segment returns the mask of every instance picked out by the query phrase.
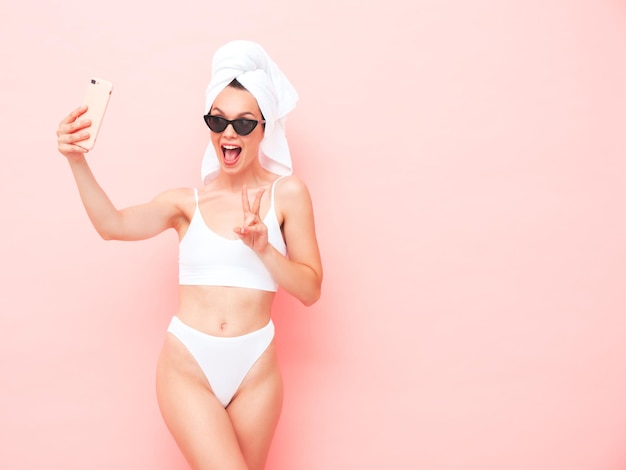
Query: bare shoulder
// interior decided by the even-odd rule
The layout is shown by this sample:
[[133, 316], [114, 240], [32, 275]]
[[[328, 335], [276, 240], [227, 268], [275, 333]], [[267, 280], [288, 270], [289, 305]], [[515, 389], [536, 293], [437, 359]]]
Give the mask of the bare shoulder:
[[284, 177], [277, 183], [275, 191], [277, 196], [283, 204], [291, 202], [306, 202], [310, 200], [310, 195], [307, 187], [303, 180], [293, 174], [288, 176]]
[[290, 175], [283, 178], [277, 183], [275, 193], [276, 210], [280, 213], [280, 218], [281, 222], [287, 222], [290, 226], [292, 221], [298, 225], [304, 222], [307, 224], [313, 219], [313, 207], [309, 191], [304, 181], [294, 175]]

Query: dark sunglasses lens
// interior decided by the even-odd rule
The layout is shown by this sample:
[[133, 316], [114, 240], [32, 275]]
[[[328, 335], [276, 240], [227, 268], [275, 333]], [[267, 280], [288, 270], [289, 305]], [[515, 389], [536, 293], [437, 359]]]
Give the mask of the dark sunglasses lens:
[[244, 119], [240, 119], [233, 121], [233, 126], [238, 135], [244, 136], [250, 134], [255, 128], [257, 124], [257, 121]]
[[218, 116], [209, 115], [205, 115], [204, 119], [208, 127], [215, 133], [220, 133], [224, 131], [230, 123], [232, 124], [236, 133], [242, 136], [245, 136], [249, 134], [254, 130], [258, 123], [258, 121], [246, 119], [239, 119], [230, 121]]
[[209, 115], [205, 115], [204, 118], [207, 125], [213, 132], [220, 133], [224, 131], [228, 125], [228, 121], [223, 118]]

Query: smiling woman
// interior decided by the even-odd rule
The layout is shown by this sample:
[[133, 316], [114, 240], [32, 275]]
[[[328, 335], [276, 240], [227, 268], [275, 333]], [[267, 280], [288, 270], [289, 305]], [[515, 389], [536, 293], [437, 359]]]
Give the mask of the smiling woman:
[[58, 131], [58, 150], [68, 159], [87, 213], [99, 234], [105, 239], [134, 240], [150, 238], [168, 229], [176, 230], [179, 240], [179, 308], [170, 323], [157, 366], [157, 397], [164, 420], [192, 468], [263, 469], [282, 407], [282, 381], [275, 348], [271, 308], [279, 286], [308, 306], [317, 301], [321, 292], [322, 268], [314, 227], [312, 204], [305, 183], [291, 174], [291, 160], [284, 132], [284, 117], [295, 105], [297, 93], [259, 45], [242, 40], [225, 44], [214, 56], [213, 77], [208, 88], [205, 121], [212, 134], [203, 165], [204, 187], [166, 190], [147, 203], [119, 210], [114, 207], [93, 176], [80, 143], [89, 137], [91, 122], [83, 118], [85, 106], [73, 111], [61, 122]]
[[[223, 168], [234, 168], [238, 162], [258, 162], [259, 147], [264, 135], [264, 126], [258, 126], [259, 122], [264, 122], [263, 118], [256, 100], [245, 88], [232, 85], [239, 82], [235, 80], [217, 95], [209, 114], [205, 115], [205, 121], [212, 132], [212, 143], [223, 163]], [[226, 117], [237, 117], [231, 120]]]

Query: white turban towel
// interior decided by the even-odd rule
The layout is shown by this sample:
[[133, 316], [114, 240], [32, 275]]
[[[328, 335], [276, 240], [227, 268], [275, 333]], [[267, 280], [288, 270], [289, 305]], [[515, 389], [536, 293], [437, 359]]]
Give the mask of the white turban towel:
[[[206, 90], [206, 98], [205, 115], [209, 112], [217, 95], [235, 79], [255, 97], [265, 121], [264, 137], [260, 145], [259, 159], [262, 166], [273, 173], [283, 175], [292, 174], [292, 163], [285, 132], [285, 123], [287, 114], [294, 109], [299, 95], [286, 77], [259, 44], [250, 41], [238, 40], [227, 43], [217, 50], [212, 60], [212, 78]], [[215, 176], [220, 167], [214, 146], [209, 142], [202, 163], [201, 175], [204, 182]]]

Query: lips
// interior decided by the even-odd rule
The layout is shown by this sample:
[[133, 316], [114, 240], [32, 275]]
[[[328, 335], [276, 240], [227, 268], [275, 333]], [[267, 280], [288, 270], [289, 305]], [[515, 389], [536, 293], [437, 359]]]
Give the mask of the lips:
[[242, 149], [240, 147], [232, 145], [222, 145], [222, 150], [224, 158], [224, 163], [228, 165], [234, 165], [237, 161], [240, 155]]

